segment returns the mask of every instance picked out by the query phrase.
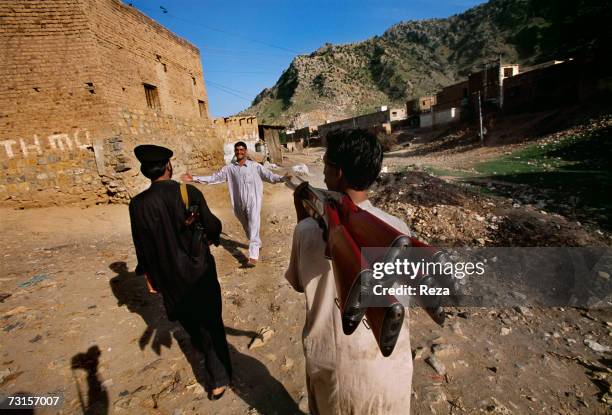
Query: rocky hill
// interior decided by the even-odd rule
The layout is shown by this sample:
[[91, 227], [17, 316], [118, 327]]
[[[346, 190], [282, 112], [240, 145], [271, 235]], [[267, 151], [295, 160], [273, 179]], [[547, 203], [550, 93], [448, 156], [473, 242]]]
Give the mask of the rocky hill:
[[242, 113], [256, 114], [261, 122], [286, 124], [299, 127], [321, 123], [326, 119], [336, 119], [368, 112], [378, 105], [400, 104], [413, 97], [437, 91], [441, 87], [465, 78], [471, 71], [482, 68], [484, 63], [501, 58], [505, 62], [517, 62], [523, 65], [530, 65], [548, 60], [574, 56], [580, 53], [604, 53], [604, 48], [609, 52], [610, 36], [608, 23], [611, 16], [609, 3], [604, 0], [492, 0], [450, 18], [402, 22], [393, 26], [383, 34], [359, 43], [340, 45], [326, 44], [311, 54], [297, 56], [281, 76], [275, 85], [260, 92], [250, 107]]

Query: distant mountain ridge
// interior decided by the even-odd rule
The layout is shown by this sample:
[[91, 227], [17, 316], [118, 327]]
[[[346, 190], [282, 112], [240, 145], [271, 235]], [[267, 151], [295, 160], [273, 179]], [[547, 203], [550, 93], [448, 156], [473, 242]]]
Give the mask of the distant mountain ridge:
[[391, 27], [383, 34], [358, 43], [339, 45], [326, 44], [311, 54], [297, 56], [273, 86], [260, 92], [249, 108], [241, 113], [257, 115], [260, 123], [278, 123], [297, 127], [320, 124], [326, 120], [370, 112], [378, 105], [403, 105], [406, 100], [437, 91], [442, 87], [463, 79], [472, 71], [482, 68], [484, 63], [501, 58], [504, 62], [530, 65], [553, 59], [560, 59], [586, 53], [610, 53], [610, 4], [605, 0], [492, 0], [449, 18], [402, 22]]

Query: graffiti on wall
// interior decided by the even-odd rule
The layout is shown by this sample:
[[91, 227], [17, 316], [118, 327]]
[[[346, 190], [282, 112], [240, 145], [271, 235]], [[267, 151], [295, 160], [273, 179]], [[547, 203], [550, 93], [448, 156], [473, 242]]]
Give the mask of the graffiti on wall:
[[52, 134], [47, 137], [48, 147], [43, 145], [45, 141], [41, 142], [38, 135], [34, 135], [33, 140], [26, 140], [22, 139], [16, 140], [8, 140], [0, 141], [0, 147], [4, 149], [6, 156], [10, 159], [14, 158], [17, 152], [21, 152], [24, 158], [34, 155], [42, 155], [45, 149], [57, 150], [61, 151], [86, 150], [92, 147], [89, 131], [85, 129], [77, 129], [72, 135], [65, 133]]

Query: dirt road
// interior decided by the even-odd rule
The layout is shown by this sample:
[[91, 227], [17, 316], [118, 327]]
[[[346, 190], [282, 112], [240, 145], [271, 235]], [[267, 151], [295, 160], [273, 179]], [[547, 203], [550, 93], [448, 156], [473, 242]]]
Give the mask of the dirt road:
[[[144, 281], [133, 273], [136, 263], [132, 246], [127, 206], [106, 205], [87, 208], [71, 207], [0, 211], [3, 218], [0, 228], [4, 246], [0, 277], [0, 312], [2, 326], [0, 348], [0, 391], [5, 394], [61, 394], [65, 400], [61, 406], [36, 413], [267, 414], [293, 414], [307, 409], [301, 338], [304, 309], [303, 298], [284, 281], [283, 273], [288, 261], [294, 218], [290, 191], [281, 185], [266, 185], [262, 218], [262, 260], [255, 269], [240, 269], [240, 263], [247, 251], [246, 239], [237, 220], [232, 215], [225, 186], [200, 186], [214, 212], [224, 223], [223, 246], [213, 248], [224, 299], [224, 317], [234, 365], [235, 383], [233, 390], [219, 402], [208, 402], [193, 370], [199, 366], [183, 330], [166, 319], [160, 297], [146, 292]], [[541, 309], [455, 309], [444, 328], [437, 327], [421, 310], [411, 311], [411, 336], [415, 359], [412, 414], [440, 413], [605, 413], [610, 407], [601, 400], [609, 381], [609, 352], [593, 351], [593, 343], [610, 348], [612, 319], [609, 310]], [[320, 181], [320, 152], [311, 155], [291, 157], [288, 164], [307, 161]], [[275, 332], [260, 348], [248, 349], [249, 343], [263, 327]], [[446, 370], [437, 372], [424, 361], [434, 353]], [[412, 226], [419, 226], [404, 209], [404, 219]]]

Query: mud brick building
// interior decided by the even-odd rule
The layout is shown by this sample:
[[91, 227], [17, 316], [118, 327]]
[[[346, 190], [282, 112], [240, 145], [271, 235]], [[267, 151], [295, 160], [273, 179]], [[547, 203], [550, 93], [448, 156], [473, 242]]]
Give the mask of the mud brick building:
[[227, 117], [214, 119], [213, 123], [216, 129], [218, 130], [221, 137], [226, 143], [233, 143], [237, 141], [255, 141], [259, 138], [258, 127], [258, 122], [256, 116], [247, 116], [241, 117], [237, 116], [235, 117]]
[[435, 94], [430, 96], [423, 96], [406, 102], [406, 116], [409, 117], [425, 112], [431, 111], [431, 107], [437, 103]]
[[222, 164], [222, 141], [208, 114], [208, 101], [198, 49], [133, 8], [117, 0], [3, 0], [0, 6], [0, 203], [30, 206], [71, 203], [79, 201], [94, 202], [125, 201], [147, 186], [133, 153], [133, 147], [143, 143], [155, 143], [173, 148], [175, 171]]
[[547, 110], [581, 103], [598, 101], [607, 105], [612, 94], [612, 79], [606, 57], [579, 57], [563, 61], [556, 60], [544, 63], [533, 67], [527, 68], [519, 74], [508, 79], [504, 83], [504, 93], [505, 97], [503, 111], [507, 113], [515, 113]]
[[503, 107], [504, 101], [503, 85], [506, 79], [514, 76], [519, 73], [519, 64], [505, 64], [497, 63], [492, 65], [487, 65], [483, 70], [470, 74], [468, 81], [469, 85], [469, 99], [472, 110], [476, 111], [477, 107], [477, 100], [475, 96], [479, 91], [483, 105], [489, 105], [498, 109]]
[[384, 105], [380, 110], [372, 113], [366, 114], [351, 118], [344, 119], [320, 125], [317, 128], [319, 136], [323, 139], [323, 143], [325, 143], [325, 137], [331, 132], [338, 130], [343, 130], [355, 128], [361, 128], [375, 130], [377, 131], [381, 129], [389, 133], [391, 132], [391, 123], [406, 119], [406, 107], [400, 108], [388, 108]]

